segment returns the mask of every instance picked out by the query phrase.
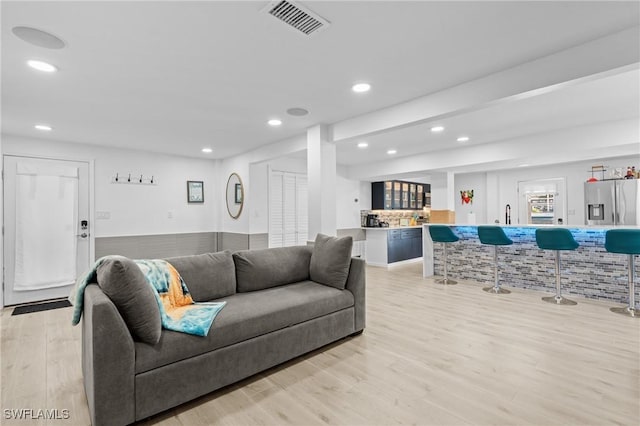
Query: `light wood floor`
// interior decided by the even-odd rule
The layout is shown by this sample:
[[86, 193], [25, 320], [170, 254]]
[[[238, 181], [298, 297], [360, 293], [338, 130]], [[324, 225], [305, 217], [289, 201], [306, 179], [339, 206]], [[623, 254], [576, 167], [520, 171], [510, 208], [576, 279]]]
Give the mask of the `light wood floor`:
[[[540, 301], [541, 293], [518, 290], [509, 295], [492, 295], [482, 292], [480, 284], [468, 282], [446, 288], [422, 277], [420, 263], [389, 270], [368, 268], [367, 327], [363, 335], [335, 344], [257, 376], [147, 420], [144, 425], [320, 425], [324, 424], [363, 425], [417, 424], [430, 425], [638, 425], [640, 420], [640, 320], [612, 314], [607, 303], [578, 299], [578, 306], [555, 306]], [[2, 424], [88, 424], [88, 413], [81, 379], [79, 329], [70, 325], [71, 308], [12, 317], [10, 308], [1, 313]], [[6, 420], [4, 408], [68, 409], [71, 417], [68, 421], [31, 422]]]

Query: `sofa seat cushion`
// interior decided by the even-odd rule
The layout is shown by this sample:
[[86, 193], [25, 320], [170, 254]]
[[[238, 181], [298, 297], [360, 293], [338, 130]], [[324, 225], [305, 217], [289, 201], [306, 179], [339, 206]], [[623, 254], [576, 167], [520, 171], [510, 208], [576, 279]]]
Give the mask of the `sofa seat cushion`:
[[340, 290], [310, 281], [304, 281], [299, 283], [290, 284], [258, 291], [235, 294], [215, 301], [224, 301], [228, 303], [217, 316], [208, 335], [204, 338], [163, 329], [159, 342], [153, 346], [135, 343], [136, 355], [135, 370], [137, 374], [202, 354], [293, 325], [354, 306], [353, 294], [347, 290]]

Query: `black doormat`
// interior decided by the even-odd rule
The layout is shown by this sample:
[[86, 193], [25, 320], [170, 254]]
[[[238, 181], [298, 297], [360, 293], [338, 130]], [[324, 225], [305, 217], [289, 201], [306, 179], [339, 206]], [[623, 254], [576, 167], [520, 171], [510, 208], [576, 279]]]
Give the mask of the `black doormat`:
[[60, 300], [43, 303], [38, 303], [20, 306], [13, 309], [12, 315], [18, 315], [31, 313], [50, 310], [68, 307], [72, 306], [69, 301], [65, 299], [66, 300]]

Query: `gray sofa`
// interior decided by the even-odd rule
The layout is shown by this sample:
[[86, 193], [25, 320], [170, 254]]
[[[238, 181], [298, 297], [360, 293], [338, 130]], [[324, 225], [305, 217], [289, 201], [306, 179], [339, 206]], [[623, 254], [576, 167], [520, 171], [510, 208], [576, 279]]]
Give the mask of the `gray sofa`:
[[312, 280], [314, 272], [326, 275], [327, 252], [323, 258], [308, 247], [289, 247], [231, 253], [223, 252], [167, 259], [180, 272], [195, 301], [227, 301], [226, 305], [216, 318], [208, 335], [201, 337], [162, 329], [157, 344], [146, 344], [135, 339], [115, 304], [102, 290], [99, 283], [87, 286], [84, 297], [84, 310], [82, 323], [82, 363], [84, 382], [92, 424], [97, 425], [116, 425], [133, 423], [228, 385], [345, 337], [362, 332], [365, 326], [365, 269], [363, 260], [347, 257], [344, 284], [330, 282], [322, 284]]

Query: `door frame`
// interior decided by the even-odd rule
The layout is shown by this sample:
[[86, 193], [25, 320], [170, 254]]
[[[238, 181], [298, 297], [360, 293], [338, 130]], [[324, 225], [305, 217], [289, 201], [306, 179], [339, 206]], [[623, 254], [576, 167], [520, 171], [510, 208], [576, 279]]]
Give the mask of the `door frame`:
[[[0, 167], [2, 170], [2, 184], [0, 189], [2, 198], [2, 210], [6, 203], [4, 191], [4, 163], [5, 157], [19, 157], [31, 159], [82, 162], [88, 164], [88, 169], [89, 209], [89, 220], [92, 225], [90, 228], [89, 243], [89, 262], [95, 262], [95, 159], [63, 156], [35, 155], [18, 151], [2, 152]], [[4, 255], [6, 248], [4, 237], [5, 221], [4, 215], [2, 212], [2, 248], [0, 262], [0, 309], [4, 308], [4, 288], [5, 284], [4, 263]]]

